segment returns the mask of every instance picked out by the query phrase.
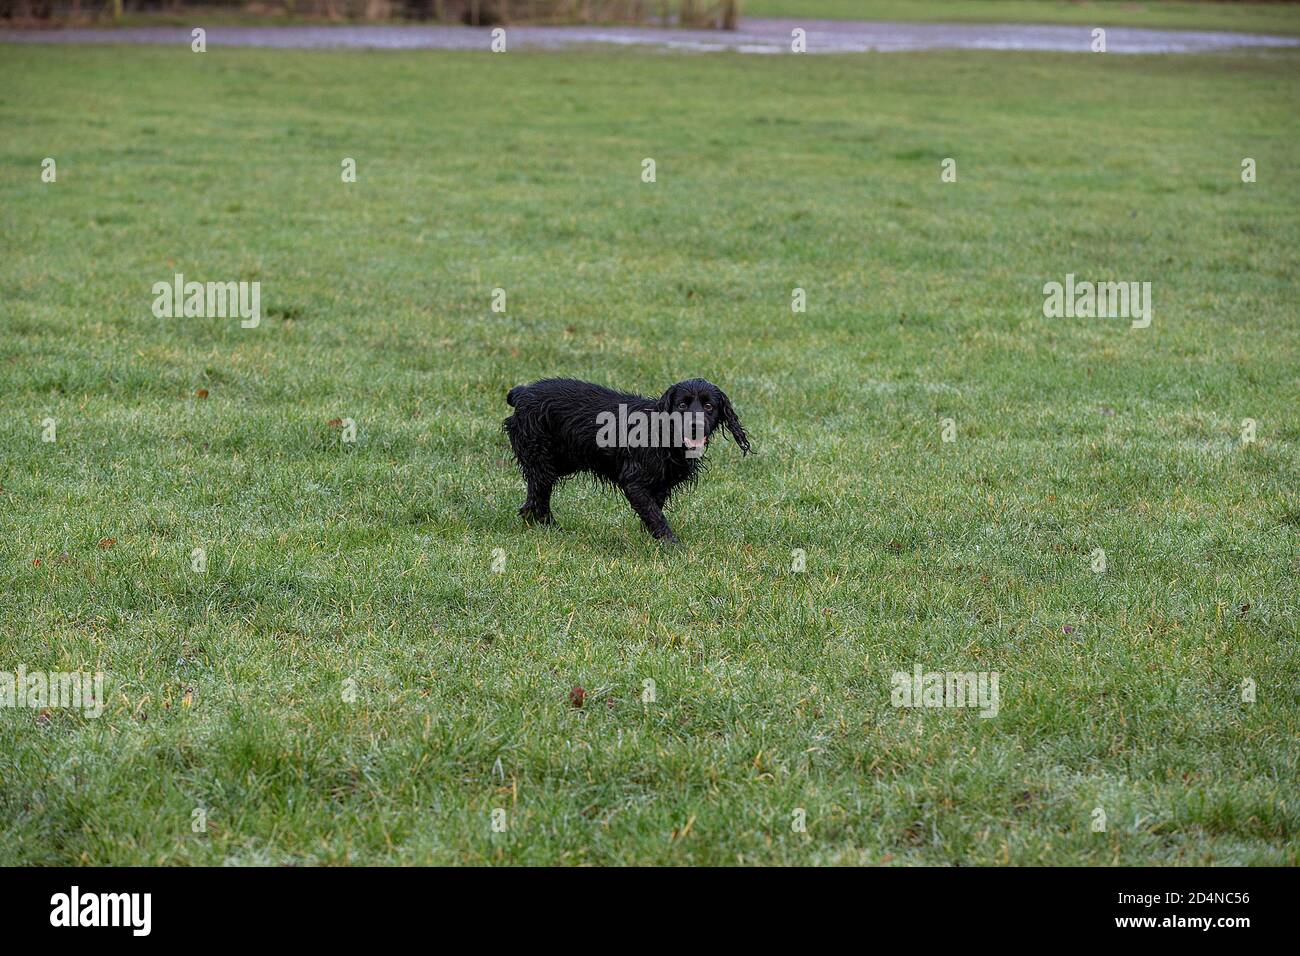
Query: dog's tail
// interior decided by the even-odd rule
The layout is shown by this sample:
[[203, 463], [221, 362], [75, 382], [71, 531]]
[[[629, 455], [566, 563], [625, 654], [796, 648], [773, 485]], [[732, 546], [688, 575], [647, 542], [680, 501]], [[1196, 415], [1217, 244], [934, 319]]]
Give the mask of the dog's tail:
[[507, 404], [511, 407], [515, 407], [517, 399], [519, 398], [525, 386], [516, 386], [508, 391], [506, 398]]

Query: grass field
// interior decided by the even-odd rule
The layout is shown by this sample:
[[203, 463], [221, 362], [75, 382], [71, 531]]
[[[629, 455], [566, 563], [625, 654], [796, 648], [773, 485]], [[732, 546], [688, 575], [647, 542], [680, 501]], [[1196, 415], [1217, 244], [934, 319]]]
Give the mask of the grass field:
[[[1300, 34], [1300, 4], [1284, 2], [1195, 2], [1179, 0], [955, 0], [740, 0], [741, 17], [785, 17], [817, 19], [1031, 23], [1199, 30], [1222, 30], [1292, 35]], [[279, 11], [255, 12], [221, 8], [186, 11], [170, 10], [128, 13], [115, 23], [104, 19], [97, 24], [109, 29], [114, 26], [306, 24], [328, 22], [319, 17]], [[659, 18], [650, 16], [646, 22], [657, 26]]]
[[[1297, 863], [1300, 349], [1296, 301], [1300, 57], [1293, 54], [1162, 57], [934, 53], [828, 57], [678, 56], [646, 51], [384, 54], [0, 47], [0, 569], [0, 671], [104, 671], [105, 713], [0, 707], [0, 863], [1086, 863]], [[698, 374], [728, 391], [756, 447], [714, 446], [705, 480], [668, 510], [685, 546], [656, 547], [619, 496], [579, 483], [556, 494], [557, 530], [521, 527], [522, 487], [500, 430], [509, 386], [559, 373], [651, 393]], [[1043, 318], [1043, 285], [1067, 275], [1152, 282], [1154, 322]], [[189, 280], [261, 281], [263, 320], [154, 318], [152, 284], [180, 272]], [[999, 673], [1000, 713], [892, 707], [891, 674], [914, 669]], [[1257, 160], [1258, 182], [1241, 182], [1242, 157]], [[807, 290], [807, 313], [791, 313], [792, 288]], [[939, 181], [943, 158], [957, 159], [957, 182]], [[657, 183], [641, 182], [642, 158], [657, 160]], [[40, 181], [44, 157], [57, 160], [57, 183]], [[343, 158], [357, 160], [358, 182], [341, 182]], [[356, 421], [355, 444], [330, 422]]]
[[841, 19], [866, 19], [915, 21], [990, 22], [1064, 24], [1198, 30], [1225, 30], [1300, 35], [1300, 5], [1292, 3], [1184, 2], [1177, 0], [740, 0], [744, 15]]

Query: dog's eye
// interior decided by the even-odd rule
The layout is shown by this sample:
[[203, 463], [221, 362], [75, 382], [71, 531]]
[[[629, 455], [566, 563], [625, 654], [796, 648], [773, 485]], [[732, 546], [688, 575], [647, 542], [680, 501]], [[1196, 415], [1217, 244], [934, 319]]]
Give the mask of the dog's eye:
[[704, 404], [704, 408], [708, 409], [712, 409], [713, 407], [712, 403], [710, 402], [705, 402]]
[[679, 406], [677, 406], [681, 409], [686, 409], [688, 406], [686, 402], [682, 401], [683, 402], [679, 402]]

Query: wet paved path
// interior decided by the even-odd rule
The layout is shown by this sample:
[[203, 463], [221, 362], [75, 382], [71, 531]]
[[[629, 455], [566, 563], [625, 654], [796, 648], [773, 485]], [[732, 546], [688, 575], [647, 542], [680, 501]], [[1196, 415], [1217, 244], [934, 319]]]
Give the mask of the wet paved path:
[[[704, 52], [730, 50], [747, 53], [789, 53], [793, 28], [806, 30], [809, 53], [965, 49], [1091, 52], [1091, 27], [1059, 26], [838, 21], [786, 19], [746, 19], [738, 31], [695, 30], [609, 26], [506, 27], [509, 48], [530, 47], [553, 48], [587, 44], [644, 45]], [[489, 49], [491, 29], [453, 26], [348, 25], [344, 26], [214, 27], [207, 29], [208, 47], [233, 46], [285, 48]], [[1108, 53], [1191, 53], [1242, 47], [1300, 47], [1300, 38], [1240, 33], [1106, 28]], [[190, 27], [143, 27], [118, 29], [0, 30], [0, 42], [38, 43], [161, 44], [190, 45]], [[202, 26], [202, 17], [196, 15], [195, 26]]]

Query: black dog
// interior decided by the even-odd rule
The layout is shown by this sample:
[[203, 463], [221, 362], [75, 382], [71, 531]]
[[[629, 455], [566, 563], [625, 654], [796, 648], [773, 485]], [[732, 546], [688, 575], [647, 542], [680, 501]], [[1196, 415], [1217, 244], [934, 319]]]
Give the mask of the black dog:
[[[619, 487], [655, 538], [678, 542], [661, 511], [676, 487], [696, 481], [704, 448], [719, 425], [729, 431], [745, 454], [750, 450], [749, 440], [727, 396], [713, 384], [697, 378], [672, 385], [658, 400], [647, 398], [572, 379], [547, 379], [510, 389], [506, 401], [516, 410], [503, 424], [527, 486], [527, 497], [519, 512], [526, 520], [553, 524], [549, 501], [556, 482], [582, 471]], [[635, 424], [649, 422], [638, 438]], [[620, 430], [617, 424], [630, 422], [632, 427]]]

